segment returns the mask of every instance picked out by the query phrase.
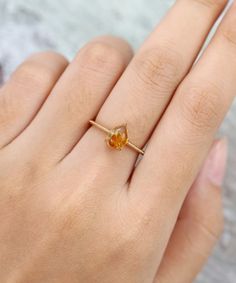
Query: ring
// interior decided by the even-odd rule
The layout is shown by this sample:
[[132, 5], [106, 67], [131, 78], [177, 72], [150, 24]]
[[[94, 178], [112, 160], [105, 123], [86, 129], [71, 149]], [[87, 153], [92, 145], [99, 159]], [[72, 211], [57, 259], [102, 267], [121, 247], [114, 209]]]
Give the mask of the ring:
[[116, 127], [112, 129], [108, 129], [105, 127], [92, 120], [90, 120], [89, 123], [99, 129], [106, 133], [107, 135], [106, 139], [105, 139], [108, 146], [112, 148], [120, 151], [121, 150], [126, 146], [128, 146], [137, 152], [143, 155], [144, 155], [144, 151], [136, 146], [136, 145], [129, 141], [128, 134], [127, 124]]

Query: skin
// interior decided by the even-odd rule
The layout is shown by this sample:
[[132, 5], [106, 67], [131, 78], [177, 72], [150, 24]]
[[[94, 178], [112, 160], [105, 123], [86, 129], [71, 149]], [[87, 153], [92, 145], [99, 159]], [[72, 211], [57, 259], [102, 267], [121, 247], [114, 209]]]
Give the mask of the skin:
[[[0, 90], [0, 133], [0, 164], [0, 281], [10, 283], [66, 282], [141, 283], [187, 283], [193, 280], [205, 262], [222, 230], [221, 181], [224, 169], [225, 152], [221, 143], [218, 173], [209, 178], [210, 157], [216, 154], [217, 143], [212, 146], [216, 133], [234, 98], [236, 83], [236, 31], [236, 4], [232, 7], [225, 17], [212, 41], [198, 62], [193, 66], [208, 33], [228, 1], [218, 0], [178, 0], [163, 20], [135, 54], [124, 40], [112, 37], [99, 37], [90, 42], [80, 50], [71, 64], [60, 54], [48, 52], [33, 55], [20, 65], [8, 81]], [[104, 141], [104, 133], [88, 125], [91, 118], [110, 128], [128, 123], [130, 139], [140, 147], [146, 146], [145, 156], [136, 164], [137, 153], [127, 148], [120, 152], [108, 148]], [[210, 151], [207, 161], [203, 163]]]

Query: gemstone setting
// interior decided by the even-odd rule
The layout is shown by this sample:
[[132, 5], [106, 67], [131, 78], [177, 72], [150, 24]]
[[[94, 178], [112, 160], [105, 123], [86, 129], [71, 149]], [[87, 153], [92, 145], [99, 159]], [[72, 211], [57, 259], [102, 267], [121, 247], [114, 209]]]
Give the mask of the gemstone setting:
[[111, 129], [106, 139], [107, 144], [112, 148], [117, 150], [121, 150], [127, 145], [128, 141], [128, 134], [127, 125], [124, 125]]

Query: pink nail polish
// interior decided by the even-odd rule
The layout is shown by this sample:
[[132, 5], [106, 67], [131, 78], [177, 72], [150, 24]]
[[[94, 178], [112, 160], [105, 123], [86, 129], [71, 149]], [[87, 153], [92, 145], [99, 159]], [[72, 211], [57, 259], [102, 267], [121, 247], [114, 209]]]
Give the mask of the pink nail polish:
[[213, 184], [220, 187], [222, 184], [224, 179], [226, 168], [227, 159], [228, 147], [227, 139], [220, 139], [214, 143], [207, 158], [205, 162], [201, 173], [202, 177], [206, 178]]

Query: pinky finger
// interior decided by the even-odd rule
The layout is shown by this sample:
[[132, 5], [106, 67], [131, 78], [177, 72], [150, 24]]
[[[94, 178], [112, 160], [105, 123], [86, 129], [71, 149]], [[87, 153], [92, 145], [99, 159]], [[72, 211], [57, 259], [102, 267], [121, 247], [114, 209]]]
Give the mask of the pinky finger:
[[193, 185], [185, 201], [161, 264], [158, 270], [154, 283], [188, 283], [192, 282], [203, 266], [211, 252], [222, 230], [223, 222], [222, 203], [221, 192], [220, 188], [224, 175], [227, 153], [227, 145], [225, 140], [220, 140], [215, 142], [201, 171], [197, 179]]

